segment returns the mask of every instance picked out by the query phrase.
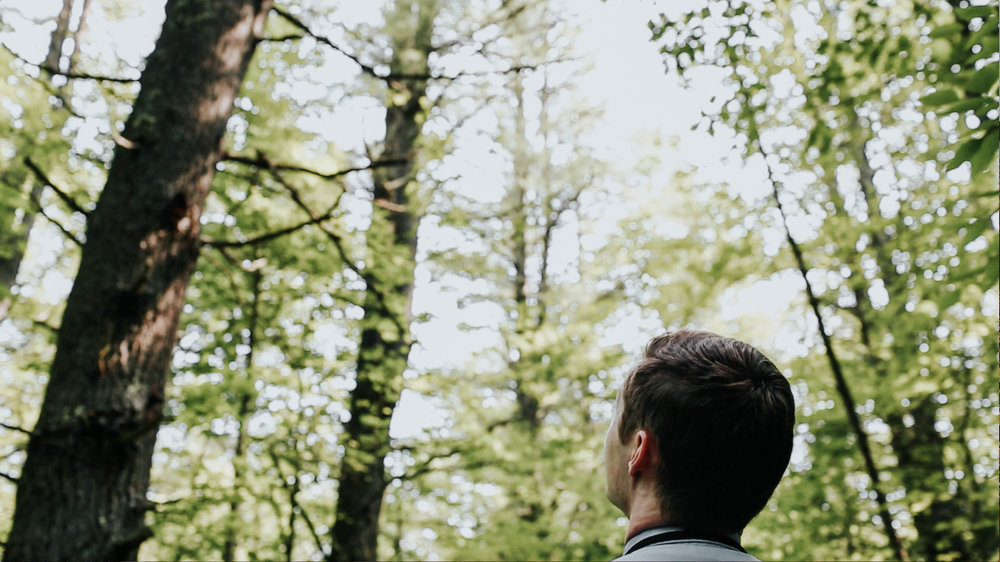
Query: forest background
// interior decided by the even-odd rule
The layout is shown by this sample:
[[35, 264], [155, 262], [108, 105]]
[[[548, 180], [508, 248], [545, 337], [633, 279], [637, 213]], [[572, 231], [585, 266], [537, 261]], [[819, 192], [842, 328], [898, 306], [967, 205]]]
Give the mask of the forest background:
[[795, 0], [670, 3], [399, 0], [387, 3], [245, 0], [117, 1], [52, 0], [0, 3], [0, 381], [0, 513], [4, 558], [285, 559], [609, 559], [621, 552], [625, 520], [604, 500], [601, 449], [617, 386], [649, 338], [666, 329], [703, 328], [748, 341], [770, 355], [792, 382], [798, 409], [792, 462], [773, 499], [743, 535], [744, 546], [763, 559], [996, 559], [998, 550], [998, 8], [996, 2]]

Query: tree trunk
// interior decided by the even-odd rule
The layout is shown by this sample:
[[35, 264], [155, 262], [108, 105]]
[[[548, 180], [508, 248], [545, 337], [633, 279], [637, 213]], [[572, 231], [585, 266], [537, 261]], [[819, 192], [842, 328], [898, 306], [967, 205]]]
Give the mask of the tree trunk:
[[152, 533], [144, 523], [151, 456], [162, 411], [166, 380], [187, 284], [199, 251], [198, 237], [201, 212], [221, 150], [225, 125], [270, 5], [269, 0], [172, 0], [167, 4], [164, 28], [141, 79], [141, 91], [124, 132], [128, 145], [118, 147], [104, 190], [88, 225], [88, 241], [82, 252], [80, 268], [66, 306], [40, 417], [29, 443], [27, 460], [20, 480], [5, 559], [135, 559], [140, 544]]
[[68, 37], [72, 10], [74, 0], [63, 0], [63, 4], [56, 19], [56, 27], [51, 36], [49, 49], [44, 63], [47, 68], [53, 71], [59, 71], [63, 45]]
[[[28, 207], [24, 208], [21, 220], [14, 224], [10, 232], [0, 233], [0, 245], [7, 248], [6, 252], [0, 252], [0, 322], [6, 318], [13, 303], [11, 292], [16, 280], [36, 214], [31, 205], [40, 200], [44, 187], [38, 178], [33, 178], [29, 179], [23, 187], [29, 187]], [[56, 19], [56, 28], [51, 35], [49, 48], [45, 61], [45, 66], [58, 71], [63, 44], [70, 35], [70, 21], [74, 0], [64, 0], [63, 5]], [[89, 8], [89, 0], [84, 0], [81, 16], [74, 43], [73, 54], [79, 50], [79, 39]], [[65, 120], [65, 116], [55, 120], [55, 124], [51, 129], [57, 131], [61, 129]], [[63, 98], [67, 97], [68, 84], [60, 88]]]
[[[373, 174], [373, 218], [366, 240], [368, 252], [364, 277], [367, 284], [357, 366], [357, 380], [349, 404], [351, 419], [346, 423], [341, 441], [345, 448], [339, 480], [336, 519], [331, 531], [332, 545], [328, 560], [371, 560], [376, 558], [378, 523], [383, 496], [387, 483], [384, 460], [389, 451], [389, 423], [402, 389], [402, 375], [407, 367], [411, 343], [409, 331], [419, 216], [411, 206], [406, 188], [414, 173], [413, 154], [420, 131], [421, 101], [425, 94], [426, 80], [419, 78], [393, 81], [388, 99], [400, 99], [402, 103], [388, 103], [386, 115], [386, 138], [381, 157], [407, 157], [405, 163], [378, 169]], [[403, 26], [393, 32], [392, 72], [419, 76], [426, 75], [432, 28], [437, 9], [433, 2], [413, 2], [420, 10], [411, 11], [411, 2], [398, 2], [389, 18], [404, 18]]]

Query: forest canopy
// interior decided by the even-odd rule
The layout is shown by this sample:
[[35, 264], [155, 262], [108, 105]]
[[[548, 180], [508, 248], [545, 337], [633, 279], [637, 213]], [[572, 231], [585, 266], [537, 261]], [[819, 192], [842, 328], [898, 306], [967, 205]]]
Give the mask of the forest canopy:
[[1000, 543], [1000, 391], [997, 326], [1000, 321], [998, 4], [988, 0], [706, 0], [651, 6], [620, 1], [387, 0], [383, 2], [292, 0], [18, 0], [0, 4], [0, 506], [0, 544], [4, 559], [346, 559], [607, 560], [622, 553], [626, 519], [605, 499], [602, 446], [621, 382], [650, 338], [666, 331], [701, 328], [749, 342], [772, 358], [792, 385], [797, 410], [792, 460], [774, 496], [741, 537], [746, 550], [764, 560], [996, 559]]

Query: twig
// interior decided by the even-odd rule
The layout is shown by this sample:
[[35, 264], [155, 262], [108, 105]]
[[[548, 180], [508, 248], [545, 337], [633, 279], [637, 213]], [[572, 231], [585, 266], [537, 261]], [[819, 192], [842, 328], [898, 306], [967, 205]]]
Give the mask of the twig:
[[[348, 255], [344, 247], [341, 237], [324, 226], [321, 222], [316, 222], [317, 227], [326, 235], [337, 251], [342, 262], [351, 270], [366, 282], [366, 290], [373, 295], [379, 307], [391, 321], [397, 329], [400, 336], [406, 344], [408, 331], [397, 316], [389, 307], [383, 293], [377, 289], [370, 272], [361, 270]], [[294, 202], [308, 215], [315, 219], [319, 216], [303, 200], [298, 189], [282, 177], [279, 170], [271, 168], [270, 171], [275, 180], [286, 189]]]
[[21, 56], [5, 44], [3, 44], [4, 49], [18, 60], [25, 64], [35, 67], [48, 74], [62, 76], [68, 79], [84, 79], [127, 84], [137, 83], [139, 79], [134, 79], [119, 77], [113, 77], [86, 73], [72, 72], [68, 72], [53, 68], [47, 65], [34, 63]]
[[63, 190], [56, 186], [38, 166], [31, 160], [30, 156], [25, 156], [24, 162], [27, 166], [36, 176], [40, 180], [54, 191], [64, 203], [65, 203], [74, 211], [82, 214], [86, 217], [89, 217], [89, 212], [85, 209]]
[[337, 52], [345, 56], [355, 63], [366, 73], [376, 78], [383, 79], [388, 79], [389, 77], [378, 74], [373, 67], [364, 63], [356, 56], [348, 52], [328, 38], [313, 32], [309, 26], [300, 19], [281, 8], [273, 6], [272, 10], [294, 26], [302, 31], [307, 35], [325, 44]]
[[338, 205], [335, 203], [327, 212], [319, 216], [310, 219], [299, 224], [260, 235], [256, 237], [241, 241], [216, 240], [203, 238], [202, 243], [208, 245], [224, 248], [241, 247], [261, 244], [269, 241], [295, 232], [307, 226], [319, 223], [331, 218]]
[[289, 171], [306, 173], [325, 180], [335, 179], [351, 173], [369, 170], [383, 167], [403, 164], [408, 161], [408, 157], [396, 157], [373, 160], [367, 165], [343, 169], [333, 172], [326, 173], [299, 165], [283, 163], [272, 162], [262, 153], [258, 152], [257, 157], [226, 153], [222, 155], [222, 160], [255, 166], [260, 168], [285, 171]]
[[22, 433], [29, 436], [33, 433], [32, 432], [24, 428], [0, 422], [0, 427], [5, 429]]
[[86, 73], [62, 71], [43, 65], [36, 65], [42, 70], [49, 74], [62, 76], [68, 79], [79, 79], [128, 84], [138, 83], [139, 79], [135, 79], [120, 77], [115, 77], [100, 75]]
[[[407, 90], [406, 86], [398, 81], [405, 80], [455, 80], [467, 76], [478, 76], [500, 74], [515, 73], [525, 70], [533, 70], [545, 65], [560, 62], [565, 62], [572, 59], [547, 61], [535, 64], [514, 65], [504, 70], [491, 71], [461, 72], [451, 75], [447, 75], [431, 73], [398, 73], [392, 72], [380, 74], [374, 67], [361, 61], [356, 55], [351, 54], [328, 38], [315, 32], [305, 23], [295, 16], [280, 8], [274, 7], [273, 11], [309, 36], [326, 45], [351, 60], [366, 74], [377, 79], [387, 81], [391, 87], [402, 90]], [[289, 36], [288, 39], [298, 39], [300, 36]]]
[[71, 241], [81, 248], [85, 245], [85, 240], [80, 238], [61, 223], [49, 215], [37, 200], [34, 200], [38, 213], [55, 226]]
[[[295, 475], [295, 488], [290, 487], [280, 465], [280, 459], [272, 448], [270, 454], [275, 467], [278, 472], [282, 486], [288, 491], [290, 504], [293, 511], [297, 508], [301, 514], [310, 532], [313, 537], [317, 547], [323, 555], [324, 560], [329, 556], [318, 533], [312, 521], [304, 507], [297, 501], [298, 487], [298, 474]], [[297, 466], [293, 466], [293, 470], [297, 473]]]

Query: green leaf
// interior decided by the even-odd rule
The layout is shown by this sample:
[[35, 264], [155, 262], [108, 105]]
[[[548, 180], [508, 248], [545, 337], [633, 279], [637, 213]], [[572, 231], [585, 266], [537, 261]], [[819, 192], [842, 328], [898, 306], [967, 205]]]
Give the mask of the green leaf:
[[964, 112], [970, 110], [988, 109], [993, 107], [994, 103], [989, 98], [981, 97], [972, 97], [974, 98], [963, 99], [956, 102], [941, 109], [940, 113]]
[[924, 105], [931, 106], [938, 106], [955, 102], [959, 99], [957, 92], [949, 89], [950, 90], [940, 90], [931, 94], [922, 97], [920, 100]]
[[971, 157], [970, 161], [972, 165], [972, 174], [974, 175], [987, 169], [992, 161], [996, 161], [995, 157], [998, 151], [998, 146], [1000, 146], [1000, 129], [994, 128], [982, 139], [976, 153]]
[[950, 37], [959, 34], [965, 27], [965, 25], [960, 23], [951, 23], [935, 28], [929, 33], [929, 37], [934, 38]]
[[967, 227], [967, 231], [961, 244], [963, 247], [977, 238], [990, 226], [991, 222], [989, 219], [981, 218], [977, 218]]
[[940, 310], [945, 310], [949, 308], [957, 302], [958, 302], [961, 296], [961, 291], [956, 289], [946, 293], [942, 296], [940, 301], [938, 303]]
[[953, 158], [946, 167], [946, 171], [950, 171], [956, 168], [965, 162], [970, 160], [972, 156], [978, 152], [979, 144], [982, 141], [979, 139], [970, 139], [961, 145], [956, 152]]
[[970, 79], [966, 86], [966, 90], [975, 93], [985, 93], [995, 84], [1000, 76], [1000, 64], [996, 63], [991, 63], [976, 72]]
[[[969, 21], [975, 18], [987, 18], [996, 12], [996, 7], [987, 5], [985, 6], [979, 6], [961, 7], [954, 9], [959, 18], [965, 21]], [[956, 24], [948, 24], [952, 26]]]

